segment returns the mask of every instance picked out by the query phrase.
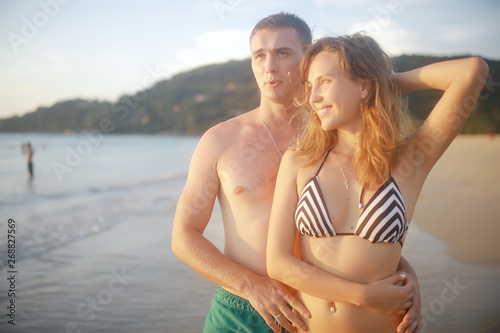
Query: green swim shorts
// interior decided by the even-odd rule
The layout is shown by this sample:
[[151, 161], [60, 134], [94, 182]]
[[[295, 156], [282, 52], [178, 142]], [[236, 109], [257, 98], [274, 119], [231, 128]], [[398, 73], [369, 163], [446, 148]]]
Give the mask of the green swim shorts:
[[251, 306], [250, 302], [229, 292], [217, 285], [217, 290], [215, 295], [212, 300], [210, 309], [206, 318], [203, 330], [203, 333], [235, 332], [240, 333], [268, 333], [272, 331], [256, 310]]

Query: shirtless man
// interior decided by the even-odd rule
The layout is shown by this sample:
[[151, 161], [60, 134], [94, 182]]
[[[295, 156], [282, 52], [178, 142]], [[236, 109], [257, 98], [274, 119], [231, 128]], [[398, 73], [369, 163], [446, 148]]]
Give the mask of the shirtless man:
[[[266, 250], [268, 226], [277, 173], [282, 155], [290, 145], [299, 129], [298, 118], [291, 117], [297, 112], [292, 101], [298, 67], [307, 45], [311, 43], [311, 30], [304, 21], [292, 14], [279, 13], [261, 20], [252, 31], [250, 42], [252, 57], [252, 69], [261, 93], [260, 107], [212, 127], [202, 137], [193, 155], [186, 184], [177, 206], [172, 235], [172, 248], [175, 255], [202, 276], [218, 285], [217, 291], [205, 323], [204, 332], [218, 332], [223, 327], [235, 332], [281, 332], [281, 326], [287, 330], [294, 331], [293, 325], [305, 329], [305, 324], [291, 310], [296, 310], [308, 318], [308, 310], [293, 295], [287, 287], [268, 277], [266, 266]], [[411, 307], [400, 327], [401, 331], [413, 331], [419, 324], [420, 300], [415, 273], [406, 261], [402, 260], [399, 268], [411, 275], [411, 280], [399, 274], [370, 285], [361, 285], [358, 293], [353, 293], [351, 301], [355, 304], [372, 307], [388, 312], [398, 312]], [[224, 252], [220, 252], [203, 234], [210, 218], [217, 197], [221, 207], [225, 236]], [[396, 285], [405, 282], [405, 286]]]

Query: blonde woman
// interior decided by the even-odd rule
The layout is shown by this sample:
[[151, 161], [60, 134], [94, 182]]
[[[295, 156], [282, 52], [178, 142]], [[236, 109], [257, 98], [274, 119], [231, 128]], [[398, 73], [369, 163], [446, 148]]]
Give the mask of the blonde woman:
[[[459, 132], [475, 104], [489, 69], [482, 59], [476, 57], [440, 62], [400, 74], [393, 73], [390, 59], [372, 38], [358, 34], [352, 36], [328, 37], [319, 40], [308, 49], [302, 61], [302, 82], [305, 87], [305, 105], [310, 112], [303, 133], [293, 148], [284, 155], [279, 171], [271, 216], [267, 256], [268, 271], [270, 276], [296, 289], [298, 297], [310, 311], [310, 318], [304, 318], [310, 332], [395, 332], [402, 317], [350, 303], [350, 294], [359, 285], [368, 284], [392, 275], [396, 271], [404, 242], [422, 186], [431, 169]], [[407, 132], [407, 117], [402, 107], [400, 93], [420, 89], [437, 89], [445, 92], [420, 128]], [[294, 255], [297, 233], [299, 254]]]

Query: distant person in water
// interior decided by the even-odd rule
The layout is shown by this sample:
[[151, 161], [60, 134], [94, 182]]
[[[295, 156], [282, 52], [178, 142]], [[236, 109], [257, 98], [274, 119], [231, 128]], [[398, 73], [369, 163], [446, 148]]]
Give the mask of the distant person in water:
[[23, 150], [25, 151], [26, 155], [27, 166], [30, 180], [33, 179], [33, 164], [32, 159], [34, 152], [34, 151], [30, 143], [27, 143], [27, 144], [23, 146]]

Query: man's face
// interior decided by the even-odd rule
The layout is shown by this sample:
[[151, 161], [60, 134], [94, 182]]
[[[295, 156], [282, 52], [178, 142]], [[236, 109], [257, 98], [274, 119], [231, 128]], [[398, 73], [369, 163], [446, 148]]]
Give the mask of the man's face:
[[261, 30], [256, 32], [253, 36], [250, 42], [250, 47], [252, 54], [252, 69], [263, 98], [278, 103], [288, 102], [293, 96], [294, 89], [298, 82], [298, 70], [300, 62], [304, 54], [298, 33], [294, 28], [282, 28], [274, 31], [266, 30]]

